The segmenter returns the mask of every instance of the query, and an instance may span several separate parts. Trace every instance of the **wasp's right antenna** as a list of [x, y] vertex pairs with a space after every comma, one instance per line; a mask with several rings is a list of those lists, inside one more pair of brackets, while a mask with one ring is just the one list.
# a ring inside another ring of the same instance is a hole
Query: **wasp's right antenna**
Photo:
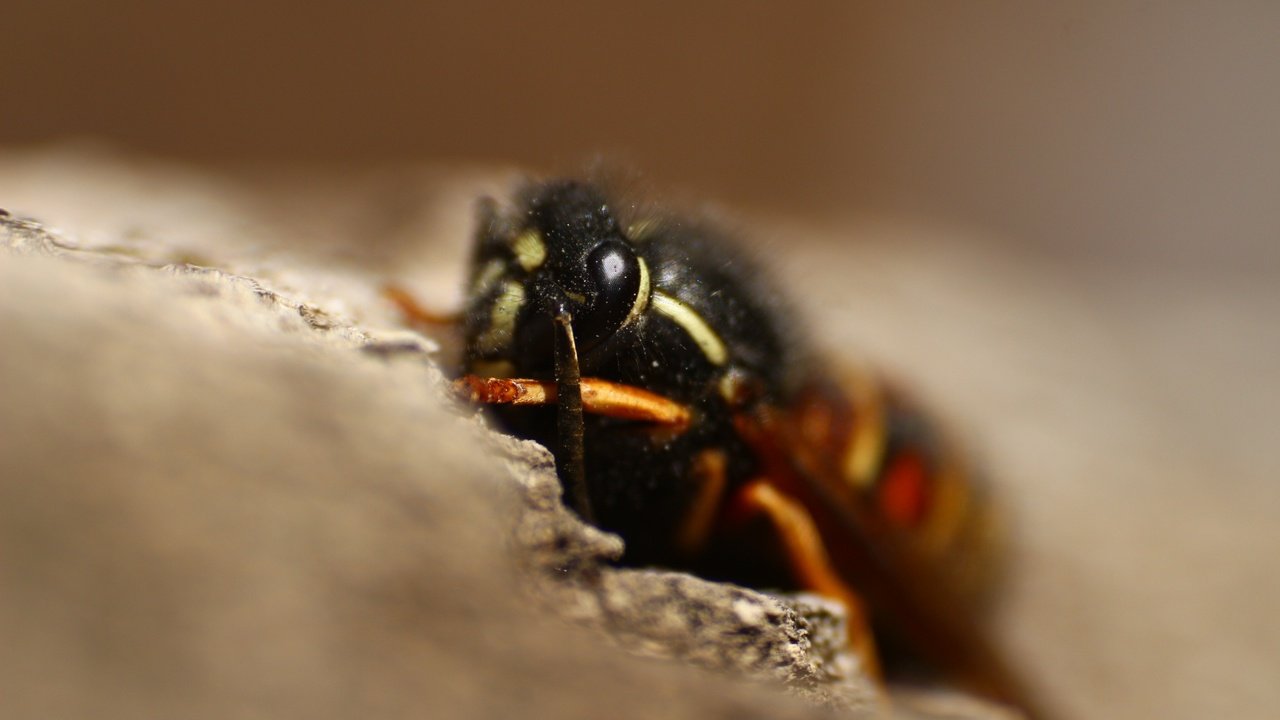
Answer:
[[586, 486], [584, 455], [583, 418], [580, 371], [571, 314], [561, 305], [554, 318], [557, 329], [555, 337], [555, 369], [557, 385], [557, 434], [558, 438], [557, 469], [570, 504], [584, 522], [594, 523], [594, 515]]

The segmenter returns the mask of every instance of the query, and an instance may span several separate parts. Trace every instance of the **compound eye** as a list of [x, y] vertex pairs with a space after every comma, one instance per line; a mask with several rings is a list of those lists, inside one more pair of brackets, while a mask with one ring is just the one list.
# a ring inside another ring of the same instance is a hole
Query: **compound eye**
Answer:
[[622, 305], [627, 311], [634, 302], [639, 288], [639, 263], [637, 258], [624, 243], [617, 241], [606, 241], [593, 250], [588, 259], [588, 267], [598, 291], [594, 305], [598, 310], [611, 305]]
[[581, 329], [588, 344], [597, 342], [620, 329], [636, 304], [641, 290], [642, 271], [640, 261], [626, 244], [618, 240], [607, 240], [596, 247], [589, 255], [587, 261], [587, 271], [595, 287], [595, 294], [589, 304], [589, 309]]

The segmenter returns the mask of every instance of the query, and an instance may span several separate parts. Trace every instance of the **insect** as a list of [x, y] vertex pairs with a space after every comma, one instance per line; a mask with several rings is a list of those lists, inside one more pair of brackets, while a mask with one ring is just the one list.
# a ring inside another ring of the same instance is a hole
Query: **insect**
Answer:
[[816, 352], [776, 290], [722, 230], [703, 220], [658, 212], [614, 199], [597, 183], [573, 179], [529, 182], [506, 208], [488, 198], [482, 202], [461, 327], [465, 348], [459, 387], [475, 402], [491, 405], [504, 426], [553, 450], [568, 503], [585, 519], [624, 537], [628, 563], [690, 569], [704, 576], [755, 586], [809, 590], [840, 600], [849, 610], [851, 644], [871, 673], [880, 674], [880, 646], [901, 647], [947, 678], [985, 696], [1029, 708], [1028, 694], [980, 629], [981, 602], [992, 573], [996, 525], [983, 490], [959, 454], [903, 393], [864, 370], [838, 371]]

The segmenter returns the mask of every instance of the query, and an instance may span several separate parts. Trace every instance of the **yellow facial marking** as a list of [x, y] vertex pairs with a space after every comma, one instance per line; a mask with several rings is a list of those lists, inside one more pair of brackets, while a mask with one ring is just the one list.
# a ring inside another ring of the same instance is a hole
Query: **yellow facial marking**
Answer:
[[633, 305], [623, 322], [624, 327], [638, 318], [648, 308], [651, 293], [650, 276], [647, 264], [644, 259], [638, 257], [639, 273], [639, 283], [637, 296]]
[[506, 268], [506, 263], [499, 259], [491, 259], [477, 273], [472, 284], [471, 294], [476, 297], [481, 297], [487, 294], [502, 276]]
[[651, 301], [653, 309], [671, 320], [681, 327], [699, 347], [708, 360], [715, 365], [723, 365], [727, 360], [727, 349], [723, 342], [715, 332], [697, 312], [682, 302], [660, 291], [653, 291]]
[[516, 236], [510, 245], [517, 261], [526, 272], [533, 271], [542, 265], [547, 255], [547, 249], [545, 241], [538, 230], [531, 228], [525, 230]]
[[522, 284], [514, 281], [507, 281], [503, 286], [502, 291], [494, 301], [490, 313], [490, 325], [481, 335], [478, 340], [479, 349], [483, 352], [492, 352], [509, 348], [512, 341], [517, 316], [526, 299], [525, 290]]

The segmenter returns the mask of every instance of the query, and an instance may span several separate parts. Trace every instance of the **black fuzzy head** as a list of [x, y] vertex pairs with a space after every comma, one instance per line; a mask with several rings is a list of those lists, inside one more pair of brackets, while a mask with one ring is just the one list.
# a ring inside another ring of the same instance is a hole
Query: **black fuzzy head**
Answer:
[[542, 241], [546, 259], [530, 272], [530, 285], [545, 302], [558, 304], [558, 308], [545, 308], [549, 314], [562, 307], [572, 314], [580, 351], [587, 351], [605, 341], [634, 318], [648, 298], [647, 270], [621, 229], [607, 199], [595, 186], [578, 181], [553, 181], [536, 186], [527, 198], [523, 233], [528, 233], [529, 245]]

